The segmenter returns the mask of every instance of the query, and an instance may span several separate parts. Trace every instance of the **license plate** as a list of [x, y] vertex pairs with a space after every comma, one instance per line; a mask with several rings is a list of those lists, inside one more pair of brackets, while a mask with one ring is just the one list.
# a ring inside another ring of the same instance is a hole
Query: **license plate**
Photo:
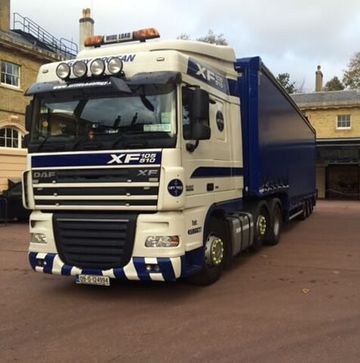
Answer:
[[110, 278], [107, 276], [87, 275], [81, 274], [83, 275], [77, 275], [76, 278], [76, 283], [79, 284], [95, 285], [106, 286], [110, 286]]

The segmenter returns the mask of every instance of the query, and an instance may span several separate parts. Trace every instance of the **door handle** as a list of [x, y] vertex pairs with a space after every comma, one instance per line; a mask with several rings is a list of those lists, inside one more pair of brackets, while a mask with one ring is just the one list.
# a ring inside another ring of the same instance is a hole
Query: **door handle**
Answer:
[[207, 186], [207, 191], [213, 191], [214, 189], [214, 183], [208, 183]]

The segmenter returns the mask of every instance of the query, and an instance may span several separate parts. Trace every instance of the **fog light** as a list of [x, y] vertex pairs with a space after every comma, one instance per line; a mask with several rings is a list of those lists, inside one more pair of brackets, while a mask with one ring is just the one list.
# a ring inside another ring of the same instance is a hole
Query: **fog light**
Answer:
[[177, 247], [179, 244], [179, 236], [149, 236], [146, 238], [145, 245], [147, 247]]
[[45, 234], [41, 233], [31, 233], [31, 242], [34, 243], [41, 243], [46, 244], [47, 242], [47, 238]]
[[45, 267], [47, 264], [46, 260], [42, 259], [37, 259], [36, 261], [36, 265], [40, 267]]
[[85, 76], [87, 72], [87, 66], [85, 62], [81, 61], [76, 61], [73, 65], [73, 73], [76, 77], [80, 78]]
[[57, 66], [56, 70], [56, 74], [59, 78], [63, 80], [67, 79], [70, 75], [70, 66], [66, 63], [61, 63]]
[[105, 69], [105, 62], [101, 59], [94, 59], [90, 65], [90, 69], [91, 73], [95, 76], [100, 76], [104, 73]]
[[123, 68], [123, 63], [121, 59], [119, 58], [114, 57], [110, 59], [108, 63], [108, 70], [112, 75], [117, 74], [121, 72]]
[[159, 273], [160, 271], [160, 266], [156, 264], [147, 264], [146, 267], [146, 271], [150, 273]]

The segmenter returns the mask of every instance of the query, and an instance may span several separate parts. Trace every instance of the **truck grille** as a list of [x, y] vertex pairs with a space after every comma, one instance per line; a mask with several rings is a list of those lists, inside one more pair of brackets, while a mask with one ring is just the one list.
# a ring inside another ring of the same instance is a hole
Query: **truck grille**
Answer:
[[35, 207], [42, 209], [49, 209], [56, 210], [76, 208], [86, 210], [96, 209], [107, 210], [130, 210], [134, 209], [151, 210], [156, 210], [157, 206], [160, 174], [160, 167], [134, 167], [108, 168], [90, 169], [56, 169], [58, 170], [40, 169], [34, 170], [32, 176], [33, 180]]
[[76, 266], [82, 268], [91, 268], [108, 269], [118, 267], [122, 267], [128, 263], [131, 257], [133, 248], [134, 240], [136, 219], [137, 215], [133, 214], [79, 214], [67, 213], [59, 214], [55, 213], [53, 217], [55, 240], [60, 257], [65, 264]]

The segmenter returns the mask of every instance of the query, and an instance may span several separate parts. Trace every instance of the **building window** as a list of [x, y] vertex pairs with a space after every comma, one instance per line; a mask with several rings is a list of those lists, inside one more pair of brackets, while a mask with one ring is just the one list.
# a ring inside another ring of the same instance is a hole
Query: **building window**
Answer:
[[19, 88], [20, 86], [20, 66], [15, 64], [2, 61], [0, 61], [1, 67], [1, 80], [0, 78], [1, 84], [3, 84], [13, 86]]
[[349, 115], [338, 115], [337, 118], [337, 129], [350, 129], [351, 127], [351, 116]]
[[12, 148], [21, 149], [19, 148], [24, 148], [24, 136], [20, 131], [15, 128], [11, 127], [6, 127], [8, 128], [1, 128], [0, 131], [0, 147]]

